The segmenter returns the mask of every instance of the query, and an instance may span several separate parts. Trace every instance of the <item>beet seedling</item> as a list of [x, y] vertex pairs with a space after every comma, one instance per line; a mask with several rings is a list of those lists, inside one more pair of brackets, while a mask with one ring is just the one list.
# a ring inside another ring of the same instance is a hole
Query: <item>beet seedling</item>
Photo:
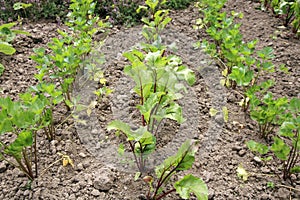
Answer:
[[[15, 53], [16, 49], [11, 45], [11, 43], [14, 39], [17, 33], [18, 34], [22, 34], [29, 35], [29, 33], [21, 30], [10, 29], [17, 24], [15, 23], [6, 23], [8, 24], [4, 24], [0, 25], [0, 53], [3, 53], [7, 55], [11, 55]], [[5, 69], [5, 68], [0, 62], [0, 76], [2, 75]]]
[[35, 54], [31, 58], [38, 63], [39, 74], [36, 75], [39, 81], [43, 80], [47, 77], [51, 79], [52, 83], [59, 82], [59, 90], [63, 91], [64, 98], [64, 102], [70, 112], [70, 110], [74, 105], [72, 97], [72, 91], [75, 85], [75, 79], [80, 70], [83, 70], [86, 58], [86, 57], [91, 51], [93, 43], [92, 38], [95, 33], [108, 25], [99, 20], [99, 17], [93, 15], [96, 4], [91, 0], [85, 0], [81, 1], [77, 0], [73, 0], [69, 8], [73, 11], [68, 14], [69, 21], [65, 23], [70, 29], [70, 33], [65, 31], [57, 30], [61, 37], [52, 39], [52, 42], [48, 43], [48, 47], [51, 51], [51, 53], [47, 54], [44, 48], [36, 49]]
[[[46, 105], [47, 105], [45, 101], [37, 96], [31, 97], [29, 103], [28, 99], [28, 95], [24, 94], [25, 95], [21, 96], [22, 101], [13, 101], [9, 98], [0, 98], [0, 134], [6, 134], [10, 132], [14, 134], [14, 141], [8, 142], [0, 141], [0, 157], [12, 165], [18, 168], [32, 181], [37, 175], [37, 158], [36, 139], [36, 135], [37, 131], [45, 127], [43, 111], [44, 111]], [[34, 174], [32, 164], [35, 163], [35, 167], [36, 173]], [[15, 162], [11, 161], [9, 157], [14, 159]]]
[[[271, 146], [266, 145], [252, 141], [247, 142], [248, 148], [252, 151], [257, 152], [262, 155], [266, 155], [270, 150], [274, 154], [276, 158], [282, 162], [282, 168], [283, 180], [290, 180], [293, 185], [291, 177], [292, 174], [296, 173], [300, 173], [300, 166], [297, 164], [299, 160], [300, 150], [300, 137], [299, 133], [300, 129], [300, 98], [294, 98], [290, 100], [288, 106], [284, 109], [290, 111], [285, 116], [284, 121], [281, 125], [279, 131], [276, 136], [273, 137], [273, 142]], [[267, 157], [266, 160], [270, 160], [270, 157]]]
[[162, 31], [166, 26], [172, 19], [168, 16], [169, 12], [169, 10], [156, 10], [158, 9], [160, 5], [164, 5], [166, 2], [166, 0], [161, 0], [163, 1], [157, 0], [146, 0], [145, 3], [148, 6], [140, 6], [137, 10], [138, 14], [142, 9], [147, 11], [149, 13], [150, 17], [151, 18], [142, 17], [142, 22], [146, 25], [144, 25], [142, 30], [142, 34], [147, 41], [147, 42], [151, 44], [156, 43], [157, 46], [160, 46], [161, 40], [160, 35]]
[[[139, 96], [139, 104], [136, 106], [141, 115], [139, 128], [134, 130], [127, 124], [119, 120], [115, 120], [109, 123], [107, 130], [116, 130], [118, 136], [124, 135], [129, 149], [132, 153], [139, 172], [136, 175], [136, 179], [147, 172], [147, 157], [155, 150], [158, 131], [160, 126], [165, 119], [170, 119], [182, 124], [184, 120], [182, 113], [182, 108], [177, 102], [187, 90], [184, 82], [192, 86], [196, 80], [194, 72], [187, 67], [183, 65], [181, 59], [177, 56], [166, 54], [166, 47], [161, 44], [160, 33], [171, 19], [167, 15], [168, 11], [155, 11], [160, 1], [152, 1], [146, 0], [146, 5], [149, 7], [153, 17], [149, 19], [142, 19], [145, 24], [142, 32], [148, 43], [140, 44], [140, 49], [136, 48], [123, 54], [131, 63], [123, 69], [125, 73], [135, 81], [134, 92]], [[143, 180], [149, 184], [149, 191], [147, 195], [147, 200], [157, 200], [161, 199], [170, 193], [175, 191], [184, 199], [188, 199], [192, 191], [199, 199], [207, 199], [208, 193], [206, 185], [202, 180], [191, 175], [188, 175], [174, 184], [173, 189], [164, 192], [165, 187], [175, 173], [191, 168], [194, 161], [195, 150], [192, 146], [189, 140], [182, 145], [177, 154], [168, 158], [160, 165], [155, 168], [157, 180], [156, 182], [152, 176], [144, 176]], [[125, 145], [121, 143], [118, 150], [121, 155], [125, 150]], [[140, 9], [149, 9], [146, 7], [140, 7]]]
[[146, 176], [142, 179], [149, 185], [149, 190], [147, 194], [147, 200], [159, 200], [173, 192], [177, 192], [181, 198], [186, 199], [190, 198], [190, 193], [194, 193], [198, 200], [203, 200], [208, 199], [208, 190], [206, 185], [203, 180], [194, 176], [190, 174], [185, 176], [174, 184], [172, 189], [167, 190], [165, 189], [170, 181], [171, 181], [173, 176], [179, 172], [190, 169], [192, 166], [195, 158], [194, 157], [196, 150], [193, 146], [193, 144], [188, 140], [180, 147], [176, 155], [169, 157], [160, 165], [156, 166], [155, 171], [156, 179], [150, 176]]
[[261, 137], [266, 138], [273, 130], [275, 126], [273, 125], [281, 125], [284, 120], [286, 116], [285, 112], [287, 108], [288, 104], [288, 102], [287, 98], [282, 98], [274, 99], [272, 94], [271, 93], [267, 93], [263, 98], [261, 101], [252, 101], [251, 104], [250, 114], [251, 118], [257, 122], [259, 127], [259, 132], [261, 136]]

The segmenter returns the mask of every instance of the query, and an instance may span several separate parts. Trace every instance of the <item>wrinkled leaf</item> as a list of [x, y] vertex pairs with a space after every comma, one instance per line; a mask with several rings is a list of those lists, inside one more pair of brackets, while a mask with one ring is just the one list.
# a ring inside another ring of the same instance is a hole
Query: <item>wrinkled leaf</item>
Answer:
[[177, 193], [179, 194], [181, 198], [185, 199], [189, 199], [190, 197], [190, 193], [194, 193], [196, 196], [198, 200], [207, 200], [208, 198], [208, 190], [207, 186], [203, 180], [194, 176], [189, 174], [190, 175], [187, 175], [183, 178], [174, 184], [174, 188], [175, 188]]

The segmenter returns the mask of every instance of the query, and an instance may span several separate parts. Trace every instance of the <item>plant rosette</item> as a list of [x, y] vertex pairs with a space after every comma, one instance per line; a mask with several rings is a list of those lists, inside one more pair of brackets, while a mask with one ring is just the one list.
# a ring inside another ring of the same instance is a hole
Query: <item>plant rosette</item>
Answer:
[[[216, 115], [211, 117], [208, 122], [208, 127], [207, 131], [203, 133], [205, 138], [201, 144], [202, 148], [199, 151], [209, 152], [216, 143], [221, 131], [224, 122], [223, 112], [225, 93], [223, 88], [219, 87], [220, 79], [217, 67], [211, 59], [205, 54], [199, 50], [193, 48], [194, 40], [185, 34], [179, 33], [175, 30], [169, 29], [162, 33], [162, 44], [169, 46], [173, 43], [175, 34], [179, 38], [178, 45], [180, 49], [176, 54], [186, 58], [194, 59], [196, 62], [189, 63], [188, 67], [199, 73], [203, 78], [209, 93], [212, 106], [219, 111]], [[122, 157], [119, 154], [119, 143], [109, 141], [108, 134], [101, 126], [98, 122], [98, 117], [93, 109], [89, 116], [86, 112], [78, 113], [79, 120], [84, 120], [85, 124], [76, 123], [76, 127], [78, 134], [87, 150], [99, 160], [108, 166], [127, 172], [136, 172], [137, 169], [133, 162], [130, 164], [124, 160], [134, 160], [132, 154], [125, 151]], [[186, 120], [177, 126], [175, 134], [169, 137], [170, 140], [162, 146], [156, 149], [149, 158], [147, 167], [153, 170], [155, 166], [169, 156], [174, 155], [182, 143], [188, 139], [192, 139], [199, 134], [197, 128], [200, 123], [199, 120], [199, 107], [201, 107], [198, 101], [197, 93], [193, 86], [185, 85], [186, 89], [181, 98], [176, 101], [182, 108], [182, 117]], [[139, 125], [136, 121], [137, 109], [132, 106], [133, 99], [140, 100], [136, 98], [135, 91], [135, 81], [124, 73], [115, 83], [109, 83], [109, 85], [113, 85], [112, 92], [108, 97], [110, 104], [111, 113], [110, 118], [121, 121], [128, 124], [132, 130], [137, 130]], [[90, 55], [93, 59], [100, 56], [100, 52], [106, 54], [106, 62], [102, 65], [94, 63], [102, 72], [109, 71], [108, 68], [116, 63], [120, 60], [120, 55], [136, 47], [133, 43], [137, 44], [144, 40], [140, 33], [140, 29], [132, 28], [130, 30], [118, 33], [106, 39], [105, 43]], [[97, 87], [97, 83], [92, 81], [75, 92], [85, 97], [82, 101], [87, 106], [97, 99], [94, 92]], [[120, 38], [124, 38], [121, 43], [116, 44], [115, 41], [120, 41]], [[127, 41], [128, 34], [132, 37]], [[146, 75], [141, 77], [146, 79]], [[188, 60], [184, 59], [185, 64]], [[110, 51], [113, 47], [114, 51]]]

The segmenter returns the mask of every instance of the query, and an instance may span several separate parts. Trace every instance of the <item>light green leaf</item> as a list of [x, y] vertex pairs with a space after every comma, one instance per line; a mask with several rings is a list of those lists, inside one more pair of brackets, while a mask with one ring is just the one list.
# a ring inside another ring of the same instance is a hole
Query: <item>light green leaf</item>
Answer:
[[16, 51], [16, 50], [11, 44], [4, 42], [0, 42], [0, 52], [1, 52], [7, 55], [11, 55], [15, 53]]
[[136, 172], [135, 175], [134, 180], [137, 181], [141, 175], [141, 172]]
[[222, 108], [224, 121], [227, 122], [228, 122], [228, 116], [229, 118], [228, 114], [228, 110], [226, 106], [223, 106]]
[[287, 146], [283, 140], [277, 137], [273, 137], [274, 141], [274, 143], [272, 145], [271, 150], [273, 151], [277, 158], [279, 158], [281, 160], [287, 160], [288, 158], [288, 156], [290, 152], [290, 147], [288, 145]]
[[16, 140], [12, 143], [5, 149], [5, 153], [9, 154], [15, 157], [20, 159], [22, 157], [21, 153], [23, 148], [30, 146], [33, 144], [33, 140], [32, 133], [28, 131], [23, 131], [18, 135]]
[[248, 172], [244, 169], [242, 165], [239, 165], [237, 169], [237, 173], [238, 177], [242, 179], [243, 181], [247, 181], [249, 176]]
[[257, 152], [263, 155], [268, 153], [269, 149], [268, 146], [264, 145], [265, 144], [258, 143], [252, 140], [251, 140], [246, 143], [246, 144], [249, 149], [254, 152]]
[[189, 199], [190, 197], [190, 193], [194, 193], [196, 196], [198, 200], [207, 200], [208, 198], [208, 190], [207, 186], [203, 180], [194, 176], [189, 174], [190, 175], [187, 175], [183, 178], [174, 184], [176, 191], [180, 196], [181, 198], [185, 199]]
[[157, 177], [161, 177], [165, 171], [169, 171], [173, 168], [177, 166], [178, 166], [176, 170], [186, 170], [191, 168], [194, 161], [194, 155], [196, 150], [193, 148], [192, 143], [190, 140], [187, 140], [186, 142], [182, 144], [182, 145], [179, 149], [176, 155], [169, 157], [165, 160], [164, 161], [161, 165], [157, 166], [155, 170], [156, 174]]
[[196, 81], [196, 77], [194, 72], [190, 69], [185, 66], [182, 65], [181, 67], [180, 65], [176, 71], [177, 76], [178, 75], [181, 80], [185, 80], [190, 86], [193, 85]]
[[216, 115], [219, 111], [213, 108], [210, 108], [209, 112], [210, 116], [215, 117], [213, 116], [217, 116]]
[[30, 3], [28, 4], [20, 2], [18, 2], [13, 5], [14, 10], [26, 9], [27, 8], [32, 6], [32, 4]]
[[111, 122], [110, 122], [107, 127], [107, 128], [109, 131], [112, 130], [119, 130], [123, 132], [123, 133], [127, 135], [128, 139], [133, 140], [134, 138], [128, 136], [132, 136], [132, 132], [130, 126], [127, 124], [119, 120], [115, 120]]
[[9, 29], [17, 24], [14, 22], [11, 23], [8, 23], [0, 25], [0, 30], [4, 28], [8, 28]]

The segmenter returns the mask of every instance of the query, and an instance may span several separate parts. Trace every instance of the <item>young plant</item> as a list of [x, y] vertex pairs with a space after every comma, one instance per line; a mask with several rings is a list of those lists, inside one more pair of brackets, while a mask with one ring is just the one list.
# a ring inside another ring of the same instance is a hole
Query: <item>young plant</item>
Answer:
[[191, 168], [194, 162], [196, 149], [194, 148], [192, 143], [188, 140], [181, 146], [176, 155], [172, 156], [168, 158], [160, 165], [156, 166], [155, 170], [156, 178], [150, 176], [146, 176], [142, 179], [149, 185], [149, 190], [147, 194], [147, 200], [159, 200], [173, 192], [177, 192], [181, 198], [186, 199], [190, 199], [190, 193], [194, 193], [198, 200], [204, 200], [208, 199], [208, 190], [206, 185], [203, 180], [194, 176], [190, 174], [185, 176], [174, 184], [172, 189], [165, 190], [174, 175], [181, 171], [187, 170]]
[[[133, 51], [124, 53], [124, 56], [128, 58], [133, 64], [124, 68], [125, 73], [131, 77], [136, 83], [134, 90], [138, 95], [140, 99], [140, 103], [137, 107], [141, 114], [141, 127], [136, 131], [140, 132], [134, 137], [132, 131], [129, 132], [130, 128], [124, 124], [118, 125], [122, 122], [112, 122], [109, 126], [109, 130], [113, 129], [122, 131], [127, 136], [131, 150], [134, 155], [136, 163], [141, 173], [145, 171], [144, 169], [146, 161], [145, 161], [147, 154], [153, 151], [153, 149], [148, 149], [150, 140], [151, 142], [151, 148], [155, 148], [155, 139], [145, 139], [144, 133], [147, 137], [151, 138], [148, 132], [156, 136], [158, 133], [159, 127], [164, 119], [170, 119], [182, 124], [184, 120], [182, 113], [182, 109], [176, 101], [182, 97], [181, 92], [185, 90], [185, 86], [179, 82], [184, 81], [191, 85], [195, 82], [195, 75], [191, 70], [184, 66], [182, 66], [180, 58], [173, 56], [166, 57], [162, 56], [163, 51], [150, 52], [146, 55], [137, 50], [131, 50]], [[130, 141], [134, 141], [132, 145]], [[137, 151], [135, 148], [141, 149]], [[138, 156], [140, 160], [136, 159]]]
[[[133, 154], [136, 165], [140, 174], [144, 173], [147, 171], [146, 166], [146, 162], [147, 156], [155, 150], [156, 139], [148, 130], [147, 132], [147, 127], [143, 126], [141, 126], [136, 130], [131, 130], [130, 126], [127, 124], [121, 121], [117, 120], [111, 122], [108, 126], [108, 130], [117, 130], [117, 131], [122, 133], [126, 136], [128, 144], [130, 149]], [[124, 145], [125, 144], [121, 143], [119, 148], [119, 152], [124, 152]]]
[[[282, 167], [283, 180], [290, 180], [293, 185], [293, 181], [290, 176], [295, 173], [300, 173], [300, 167], [297, 163], [299, 162], [300, 144], [300, 137], [299, 133], [300, 129], [300, 98], [294, 98], [289, 101], [288, 110], [289, 112], [286, 116], [284, 121], [281, 125], [277, 135], [273, 137], [273, 145], [269, 146], [253, 141], [246, 142], [249, 149], [262, 155], [266, 155], [270, 151], [274, 153], [275, 157], [281, 161], [283, 166]], [[272, 160], [269, 156], [266, 160]]]
[[[61, 90], [57, 89], [55, 85], [53, 84], [45, 83], [40, 80], [41, 81], [38, 85], [30, 87], [29, 92], [33, 92], [41, 99], [45, 102], [45, 106], [41, 114], [43, 116], [42, 121], [43, 119], [44, 128], [43, 126], [44, 133], [46, 136], [48, 140], [53, 140], [55, 137], [55, 128], [53, 120], [53, 113], [54, 107], [63, 101], [63, 95]], [[30, 103], [32, 100], [30, 93], [25, 93], [25, 94], [21, 96], [23, 101]]]
[[[7, 55], [11, 55], [15, 53], [16, 51], [16, 50], [11, 44], [11, 43], [14, 39], [17, 33], [18, 34], [22, 34], [29, 35], [29, 33], [21, 30], [10, 29], [17, 24], [15, 23], [7, 23], [9, 24], [4, 24], [0, 25], [0, 53], [3, 53]], [[5, 68], [0, 62], [0, 76], [1, 76], [5, 69]]]
[[160, 35], [162, 31], [166, 26], [172, 19], [168, 16], [169, 12], [169, 10], [156, 10], [158, 9], [160, 5], [164, 5], [166, 2], [166, 0], [161, 0], [163, 1], [157, 0], [146, 0], [145, 3], [148, 6], [140, 6], [137, 10], [138, 14], [142, 9], [147, 11], [150, 15], [150, 19], [146, 17], [142, 17], [142, 21], [145, 25], [143, 26], [142, 33], [147, 42], [151, 44], [155, 43], [157, 45], [155, 46], [160, 46], [161, 40]]
[[108, 25], [100, 21], [98, 17], [93, 15], [96, 4], [91, 0], [73, 0], [69, 8], [73, 11], [68, 14], [69, 21], [65, 23], [67, 24], [72, 32], [71, 34], [64, 31], [58, 30], [58, 32], [61, 36], [61, 38], [54, 38], [48, 46], [52, 53], [47, 54], [44, 48], [37, 49], [32, 57], [38, 64], [39, 74], [36, 75], [39, 80], [43, 80], [47, 77], [51, 79], [53, 84], [54, 83], [58, 82], [61, 90], [64, 96], [64, 102], [68, 109], [70, 111], [74, 104], [72, 97], [72, 91], [75, 85], [75, 80], [78, 72], [84, 68], [88, 61], [87, 56], [91, 51], [93, 42], [92, 38], [95, 33]]
[[[5, 160], [9, 163], [18, 168], [32, 181], [37, 176], [37, 158], [36, 139], [36, 135], [37, 131], [42, 129], [45, 126], [43, 118], [43, 112], [47, 103], [42, 99], [37, 96], [29, 96], [32, 95], [28, 93], [20, 96], [21, 101], [13, 101], [9, 98], [0, 98], [0, 134], [2, 135], [10, 133], [14, 133], [14, 141], [0, 141], [0, 158]], [[34, 175], [33, 168], [33, 163], [35, 163], [35, 169], [36, 173]], [[12, 157], [16, 162], [11, 161], [8, 157]]]
[[259, 127], [259, 132], [261, 136], [261, 137], [266, 138], [272, 132], [275, 127], [274, 125], [280, 125], [283, 121], [285, 117], [286, 113], [285, 112], [287, 108], [288, 104], [288, 99], [286, 98], [280, 98], [274, 99], [272, 94], [271, 93], [267, 93], [263, 98], [261, 101], [257, 99], [252, 101], [251, 104], [250, 114], [251, 118], [257, 122]]
[[142, 115], [142, 125], [144, 126], [149, 125], [148, 130], [153, 133], [156, 122], [159, 124], [162, 119], [167, 118], [173, 119], [180, 123], [183, 122], [180, 106], [175, 101], [183, 96], [179, 93], [185, 90], [185, 86], [179, 81], [184, 81], [191, 85], [195, 83], [195, 76], [192, 70], [183, 65], [181, 60], [179, 57], [171, 55], [167, 57], [163, 56], [164, 50], [154, 52], [150, 52], [145, 55], [140, 51], [134, 49], [133, 51], [124, 53], [124, 55], [132, 64], [124, 68], [124, 72], [131, 77], [135, 81], [136, 85], [134, 89], [140, 98], [140, 105], [137, 106]]
[[295, 1], [293, 4], [292, 8], [294, 11], [294, 18], [292, 22], [293, 28], [293, 32], [297, 34], [298, 37], [300, 34], [300, 3], [299, 1]]
[[[122, 54], [132, 63], [124, 68], [125, 74], [132, 78], [135, 83], [134, 91], [139, 97], [139, 104], [136, 106], [141, 114], [141, 123], [138, 129], [133, 130], [129, 125], [117, 119], [108, 124], [108, 130], [116, 130], [118, 136], [124, 135], [130, 151], [132, 152], [138, 171], [136, 178], [149, 171], [147, 168], [147, 157], [155, 150], [156, 144], [156, 138], [161, 124], [164, 119], [170, 119], [182, 124], [184, 120], [182, 113], [182, 109], [176, 101], [183, 97], [182, 93], [186, 91], [186, 86], [181, 82], [185, 82], [190, 85], [195, 84], [195, 76], [192, 70], [183, 65], [179, 57], [172, 55], [166, 55], [166, 47], [161, 44], [160, 34], [164, 27], [171, 19], [168, 17], [166, 12], [156, 11], [159, 1], [145, 1], [154, 17], [151, 21], [144, 19], [146, 24], [143, 28], [143, 34], [147, 41], [152, 43], [141, 44], [141, 50], [137, 49]], [[149, 184], [149, 191], [147, 195], [147, 200], [158, 200], [175, 191], [184, 199], [189, 198], [190, 192], [195, 193], [198, 199], [207, 199], [208, 194], [206, 185], [202, 180], [190, 175], [185, 176], [184, 178], [174, 184], [174, 188], [165, 192], [165, 187], [175, 173], [191, 168], [194, 160], [195, 149], [192, 148], [189, 140], [182, 145], [177, 154], [166, 159], [161, 165], [156, 167], [156, 171], [157, 183], [154, 185], [153, 177], [149, 176], [144, 177], [144, 181]], [[125, 152], [125, 145], [121, 143], [118, 150], [121, 155]]]
[[[32, 6], [32, 4], [30, 3], [28, 4], [20, 2], [18, 2], [14, 4], [13, 7], [15, 11], [20, 10], [24, 11], [23, 12], [25, 17], [27, 18], [27, 14], [26, 9]], [[20, 23], [21, 19], [20, 15], [18, 15], [18, 16], [18, 20]]]

